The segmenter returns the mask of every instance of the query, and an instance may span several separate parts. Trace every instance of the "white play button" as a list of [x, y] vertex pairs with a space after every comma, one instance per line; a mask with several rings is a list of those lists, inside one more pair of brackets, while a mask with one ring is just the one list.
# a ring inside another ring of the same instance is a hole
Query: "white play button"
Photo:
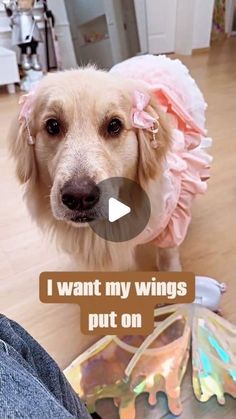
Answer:
[[110, 222], [114, 222], [123, 217], [131, 212], [131, 208], [128, 206], [117, 200], [113, 198], [110, 198], [109, 201], [109, 220]]
[[[103, 239], [113, 242], [123, 242], [131, 240], [140, 234], [144, 230], [148, 223], [150, 217], [151, 209], [150, 201], [145, 191], [141, 188], [139, 184], [129, 179], [121, 177], [112, 177], [102, 181], [96, 186], [99, 190], [101, 194], [98, 205], [98, 218], [92, 219], [89, 225], [94, 232]], [[101, 211], [99, 205], [99, 204], [101, 204]]]

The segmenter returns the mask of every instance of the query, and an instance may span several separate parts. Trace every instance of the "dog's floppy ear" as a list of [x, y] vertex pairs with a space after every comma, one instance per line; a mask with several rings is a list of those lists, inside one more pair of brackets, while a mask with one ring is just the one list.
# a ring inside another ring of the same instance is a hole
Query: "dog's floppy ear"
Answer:
[[[148, 180], [153, 179], [158, 176], [161, 171], [162, 165], [163, 160], [170, 146], [171, 140], [171, 133], [167, 119], [166, 115], [162, 112], [158, 106], [156, 97], [151, 95], [151, 99], [145, 110], [148, 114], [152, 116], [157, 122], [158, 126], [158, 132], [155, 134], [149, 129], [145, 129], [139, 128], [137, 134], [139, 145], [139, 179], [141, 184], [145, 184]], [[156, 146], [154, 146], [153, 139], [153, 135], [155, 135]]]
[[17, 118], [13, 123], [12, 126], [9, 137], [9, 144], [10, 152], [14, 159], [16, 163], [16, 171], [19, 181], [23, 184], [30, 180], [34, 180], [36, 177], [36, 170], [35, 155], [34, 146], [29, 143], [29, 132], [27, 128], [27, 124], [26, 119], [23, 119], [19, 122]]

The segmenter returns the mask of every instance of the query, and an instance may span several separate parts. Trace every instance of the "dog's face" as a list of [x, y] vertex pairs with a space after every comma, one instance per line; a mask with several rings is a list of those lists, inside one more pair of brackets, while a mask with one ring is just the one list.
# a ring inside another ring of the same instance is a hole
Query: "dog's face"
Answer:
[[[158, 135], [158, 147], [155, 151], [151, 146], [151, 133], [140, 130], [134, 128], [131, 119], [131, 111], [133, 104], [133, 93], [136, 88], [147, 89], [143, 86], [138, 86], [129, 81], [110, 74], [89, 68], [50, 75], [42, 81], [31, 101], [28, 122], [29, 131], [34, 140], [34, 145], [29, 145], [27, 137], [29, 134], [26, 121], [21, 122], [18, 137], [13, 139], [11, 148], [17, 161], [17, 171], [21, 182], [28, 182], [28, 186], [37, 193], [37, 187], [44, 192], [45, 206], [49, 195], [51, 210], [54, 218], [76, 225], [85, 225], [87, 222], [105, 217], [107, 209], [105, 203], [109, 195], [118, 196], [118, 191], [112, 190], [102, 190], [99, 182], [112, 177], [124, 177], [138, 181], [142, 183], [155, 176], [160, 167], [160, 163], [167, 149], [169, 139], [168, 130], [161, 119], [160, 129]], [[158, 116], [156, 107], [149, 104], [151, 114]]]

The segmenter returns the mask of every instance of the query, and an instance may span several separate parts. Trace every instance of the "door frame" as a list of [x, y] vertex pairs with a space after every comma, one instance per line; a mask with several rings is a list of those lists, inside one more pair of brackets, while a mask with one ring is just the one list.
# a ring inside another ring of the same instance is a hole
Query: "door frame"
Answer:
[[[191, 55], [192, 53], [194, 42], [194, 31], [201, 30], [201, 21], [197, 22], [197, 12], [196, 14], [197, 7], [201, 7], [201, 0], [177, 0], [176, 22], [175, 43], [175, 47], [173, 52], [185, 55]], [[143, 54], [148, 53], [148, 26], [147, 21], [146, 0], [134, 0], [138, 30], [140, 40], [141, 52]], [[208, 22], [212, 21], [214, 2], [213, 0], [209, 0], [208, 9], [209, 16], [208, 17]], [[211, 27], [209, 26], [206, 30], [206, 39], [210, 40], [210, 33]]]

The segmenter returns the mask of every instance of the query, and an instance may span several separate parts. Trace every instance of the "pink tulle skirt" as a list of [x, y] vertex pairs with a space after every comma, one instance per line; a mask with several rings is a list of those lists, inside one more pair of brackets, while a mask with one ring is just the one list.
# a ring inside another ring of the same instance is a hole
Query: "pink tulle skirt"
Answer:
[[185, 238], [191, 218], [191, 209], [193, 200], [197, 194], [202, 194], [206, 192], [210, 166], [213, 158], [205, 151], [210, 146], [212, 140], [208, 138], [205, 129], [205, 113], [207, 105], [201, 92], [185, 66], [178, 60], [172, 60], [164, 56], [156, 56], [146, 55], [127, 60], [113, 67], [110, 72], [129, 78], [141, 80], [149, 85], [155, 93], [158, 102], [162, 108], [170, 117], [172, 128], [172, 146], [164, 163], [164, 171], [161, 185], [164, 202], [163, 212], [156, 222], [156, 228], [140, 237], [140, 243], [154, 241], [160, 248], [179, 246]]

